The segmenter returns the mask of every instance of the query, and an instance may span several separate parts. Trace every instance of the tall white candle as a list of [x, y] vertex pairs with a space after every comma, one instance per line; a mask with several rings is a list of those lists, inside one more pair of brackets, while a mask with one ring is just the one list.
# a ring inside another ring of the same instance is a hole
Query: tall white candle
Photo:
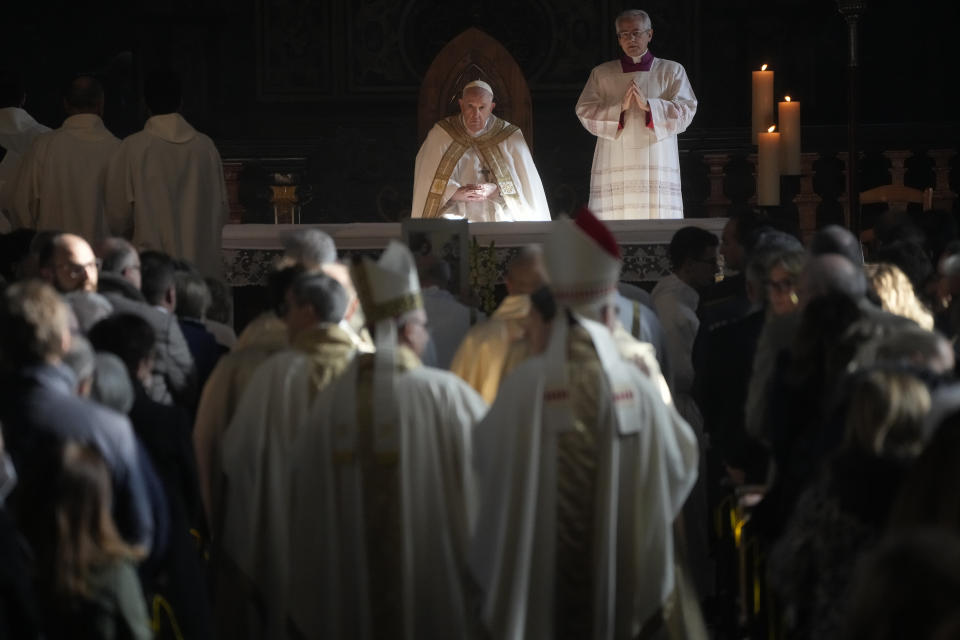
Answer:
[[761, 206], [776, 206], [780, 204], [780, 182], [779, 159], [780, 133], [775, 131], [775, 126], [770, 126], [766, 131], [758, 133], [757, 193], [757, 204]]
[[752, 71], [752, 117], [751, 142], [756, 145], [758, 133], [766, 130], [770, 123], [774, 121], [773, 104], [773, 90], [774, 74], [772, 70], [767, 70], [767, 65], [763, 64], [760, 71]]
[[778, 102], [778, 123], [782, 136], [780, 142], [780, 170], [783, 175], [801, 175], [800, 157], [801, 153], [801, 131], [800, 102], [790, 100], [790, 96], [786, 96], [784, 101]]

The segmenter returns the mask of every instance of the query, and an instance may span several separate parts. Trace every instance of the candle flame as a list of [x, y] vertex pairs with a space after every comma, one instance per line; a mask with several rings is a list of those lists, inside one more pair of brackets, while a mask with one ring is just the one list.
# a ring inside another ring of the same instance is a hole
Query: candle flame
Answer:
[[768, 133], [771, 133], [775, 131], [776, 127], [776, 125], [771, 125], [767, 130]]
[[789, 102], [791, 101], [791, 97], [789, 95], [785, 96], [785, 102]]
[[768, 65], [766, 63], [761, 66], [761, 71], [765, 71], [766, 70]]

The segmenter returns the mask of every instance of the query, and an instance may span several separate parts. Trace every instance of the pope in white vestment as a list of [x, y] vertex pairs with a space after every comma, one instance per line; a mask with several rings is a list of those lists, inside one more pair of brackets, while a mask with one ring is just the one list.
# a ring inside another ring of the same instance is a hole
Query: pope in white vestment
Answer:
[[520, 129], [490, 113], [495, 105], [491, 86], [481, 80], [466, 84], [460, 101], [461, 113], [441, 120], [430, 130], [416, 157], [411, 217], [466, 219], [472, 222], [521, 221], [550, 220], [549, 209], [541, 180]]
[[653, 34], [649, 18], [645, 13], [636, 11], [620, 17], [617, 24], [618, 35], [624, 54], [620, 59], [604, 63], [593, 69], [576, 105], [576, 114], [585, 128], [597, 138], [591, 173], [589, 207], [602, 219], [678, 219], [683, 217], [683, 209], [677, 136], [688, 128], [696, 112], [697, 102], [683, 66], [675, 62], [657, 58], [646, 48]]
[[416, 355], [426, 342], [425, 321], [413, 257], [405, 246], [393, 241], [376, 264], [367, 257], [354, 270], [354, 281], [367, 319], [374, 325], [377, 353], [359, 355], [340, 378], [318, 396], [291, 456], [293, 498], [288, 617], [298, 633], [309, 640], [396, 638], [411, 640], [471, 637], [466, 575], [466, 547], [475, 509], [471, 470], [471, 428], [483, 415], [487, 406], [471, 388], [451, 373], [422, 366]]
[[212, 140], [196, 130], [176, 111], [179, 104], [179, 87], [176, 87], [177, 98], [152, 105], [148, 94], [148, 106], [154, 115], [147, 120], [143, 130], [125, 138], [108, 168], [106, 186], [106, 211], [111, 234], [130, 238], [139, 249], [158, 250], [193, 263], [204, 276], [222, 277], [221, 232], [228, 216], [228, 203], [221, 158]]
[[[622, 357], [611, 331], [619, 260], [589, 234], [589, 226], [558, 220], [545, 248], [548, 270], [559, 308], [546, 352], [522, 362], [504, 382], [488, 416], [475, 428], [474, 460], [479, 482], [480, 510], [471, 544], [470, 568], [483, 592], [481, 619], [491, 638], [515, 640], [529, 638], [634, 639], [667, 614], [668, 603], [675, 599], [680, 578], [674, 560], [673, 523], [697, 477], [698, 450], [695, 435], [646, 374]], [[572, 311], [573, 305], [581, 309], [594, 308], [604, 324]]]
[[[102, 90], [97, 106], [70, 106], [71, 93], [65, 99], [70, 114], [60, 128], [37, 137], [32, 146], [22, 159], [9, 206], [11, 222], [14, 226], [36, 229], [55, 229], [79, 235], [93, 244], [107, 236], [104, 209], [104, 184], [106, 168], [121, 142], [104, 125], [101, 117], [103, 105]], [[83, 82], [79, 77], [74, 83]]]

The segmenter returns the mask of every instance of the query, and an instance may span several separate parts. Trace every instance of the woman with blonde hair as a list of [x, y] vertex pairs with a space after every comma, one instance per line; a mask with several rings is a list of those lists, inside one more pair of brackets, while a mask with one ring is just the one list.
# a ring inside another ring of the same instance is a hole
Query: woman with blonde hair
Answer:
[[824, 465], [822, 471], [801, 496], [783, 536], [771, 551], [768, 566], [770, 583], [783, 607], [786, 638], [839, 638], [849, 586], [857, 560], [879, 540], [906, 471], [922, 448], [922, 425], [930, 406], [930, 396], [925, 384], [915, 376], [899, 371], [873, 370], [861, 373], [853, 381], [848, 409], [845, 444]]
[[44, 447], [44, 462], [24, 478], [23, 497], [30, 496], [30, 505], [21, 504], [21, 520], [24, 533], [32, 545], [36, 562], [36, 581], [46, 639], [61, 639], [145, 640], [153, 637], [143, 593], [134, 565], [144, 554], [125, 543], [118, 533], [111, 516], [112, 489], [109, 471], [101, 455], [91, 446], [74, 442], [60, 443], [48, 442]]
[[934, 325], [933, 315], [924, 305], [916, 295], [913, 285], [903, 271], [895, 265], [888, 263], [871, 263], [864, 266], [870, 287], [880, 300], [882, 308], [887, 311], [913, 320], [924, 329], [932, 330]]

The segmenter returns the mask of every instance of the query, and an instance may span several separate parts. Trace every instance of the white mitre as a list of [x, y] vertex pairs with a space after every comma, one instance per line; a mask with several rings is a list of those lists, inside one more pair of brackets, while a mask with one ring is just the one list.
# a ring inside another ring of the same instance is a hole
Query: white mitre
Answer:
[[575, 308], [614, 299], [622, 265], [619, 247], [614, 237], [603, 223], [588, 209], [583, 207], [577, 215], [576, 219], [562, 218], [553, 222], [551, 231], [544, 245], [544, 259], [555, 299], [560, 305]]
[[397, 320], [407, 312], [423, 308], [423, 302], [414, 258], [407, 246], [392, 240], [376, 262], [367, 257], [354, 264], [352, 275], [362, 309], [369, 323], [373, 324], [375, 351], [374, 359], [373, 390], [374, 450], [378, 453], [396, 453], [400, 447], [398, 431], [396, 427], [396, 396], [394, 375], [397, 343]]
[[376, 325], [385, 320], [396, 319], [408, 311], [424, 308], [414, 259], [409, 249], [401, 243], [393, 240], [376, 262], [366, 256], [352, 267], [352, 276], [363, 311], [368, 321]]

